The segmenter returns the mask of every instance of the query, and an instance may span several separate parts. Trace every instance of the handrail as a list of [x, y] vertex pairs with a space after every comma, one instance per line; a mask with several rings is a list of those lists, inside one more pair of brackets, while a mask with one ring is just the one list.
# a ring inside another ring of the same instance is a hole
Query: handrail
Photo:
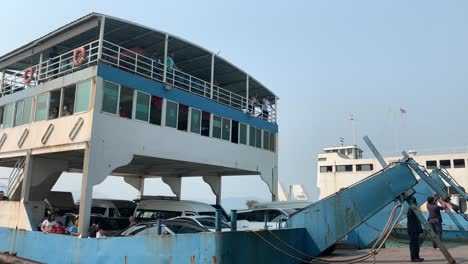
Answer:
[[[201, 96], [233, 108], [240, 110], [253, 117], [257, 117], [271, 122], [276, 123], [277, 112], [271, 105], [267, 107], [268, 111], [268, 115], [263, 115], [262, 109], [265, 107], [259, 101], [255, 102], [243, 96], [230, 91], [206, 81], [186, 73], [175, 67], [167, 69], [166, 78], [166, 83], [185, 91]], [[94, 64], [98, 61], [99, 40], [95, 40], [82, 46], [86, 51], [86, 59], [81, 65], [75, 66], [73, 62], [74, 50], [70, 50], [53, 58], [50, 58], [38, 64], [31, 66], [35, 73], [28, 85], [24, 83], [23, 78], [24, 71], [12, 72], [6, 72], [0, 87], [0, 96], [4, 96], [21, 90], [30, 88], [41, 83], [89, 66]], [[117, 45], [111, 42], [104, 40], [102, 43], [102, 56], [101, 61], [109, 65], [161, 82], [164, 80], [164, 63], [157, 61], [142, 54], [141, 51], [128, 49]]]

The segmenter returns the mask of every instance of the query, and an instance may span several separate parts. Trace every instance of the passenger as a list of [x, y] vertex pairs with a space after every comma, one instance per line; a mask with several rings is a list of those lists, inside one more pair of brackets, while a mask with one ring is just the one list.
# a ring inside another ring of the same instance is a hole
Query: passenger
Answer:
[[96, 238], [97, 233], [98, 229], [98, 224], [94, 223], [89, 227], [88, 232], [88, 236], [91, 238]]
[[59, 62], [60, 58], [57, 56], [59, 56], [56, 45], [54, 46], [49, 54], [49, 58], [47, 70], [47, 74], [48, 76], [52, 76], [52, 78], [57, 78], [58, 71], [59, 67]]
[[68, 233], [72, 236], [78, 236], [81, 234], [78, 231], [77, 225], [79, 224], [79, 219], [77, 218], [76, 220], [72, 220], [73, 224], [69, 227]]
[[68, 105], [64, 105], [63, 107], [62, 116], [67, 116], [72, 115], [72, 112], [69, 110]]
[[135, 218], [134, 216], [130, 216], [129, 218], [129, 222], [130, 226], [133, 225], [137, 224], [136, 223]]
[[[429, 215], [428, 222], [431, 224], [432, 228], [436, 234], [440, 241], [442, 238], [442, 223], [441, 210], [445, 210], [446, 208], [446, 203], [436, 194], [433, 195], [435, 196], [431, 196], [427, 198], [427, 209], [429, 213]], [[438, 248], [438, 246], [433, 240], [433, 248]], [[440, 202], [441, 206], [438, 205], [437, 202]]]
[[265, 97], [262, 101], [262, 117], [264, 120], [268, 120], [269, 115], [270, 101], [266, 98]]
[[[410, 208], [407, 213], [407, 230], [410, 240], [410, 246], [409, 244], [411, 262], [423, 262], [424, 260], [422, 257], [421, 259], [419, 255], [420, 249], [420, 245], [419, 236], [423, 231], [421, 224], [418, 218], [412, 209]], [[416, 203], [416, 199], [414, 199], [414, 203]]]
[[56, 119], [58, 117], [59, 113], [59, 108], [57, 107], [55, 107], [51, 113], [49, 115], [49, 120]]
[[0, 191], [0, 201], [4, 201], [8, 200], [8, 197], [4, 195], [4, 192], [2, 191]]
[[61, 222], [56, 222], [56, 224], [55, 224], [53, 229], [53, 233], [58, 234], [65, 234], [65, 229], [62, 225]]
[[154, 78], [158, 78], [159, 80], [160, 70], [159, 72], [161, 60], [160, 59], [157, 52], [155, 50], [150, 57], [152, 65], [153, 77]]
[[41, 225], [41, 231], [45, 233], [49, 233], [51, 229], [52, 231], [53, 232], [54, 227], [57, 222], [55, 220], [55, 216], [54, 214], [50, 214], [47, 218], [47, 219], [44, 220]]
[[252, 95], [249, 101], [248, 110], [249, 114], [253, 116], [255, 113], [255, 108], [258, 103], [257, 99], [255, 95]]
[[127, 112], [123, 111], [122, 107], [119, 107], [119, 116], [125, 118], [129, 118], [129, 116], [125, 113]]
[[173, 82], [174, 82], [174, 69], [177, 69], [174, 59], [175, 55], [172, 51], [172, 53], [170, 53], [166, 60], [167, 68], [167, 78]]
[[106, 237], [104, 233], [104, 231], [101, 226], [102, 225], [97, 224], [96, 227], [97, 231], [96, 234], [96, 238], [101, 238]]

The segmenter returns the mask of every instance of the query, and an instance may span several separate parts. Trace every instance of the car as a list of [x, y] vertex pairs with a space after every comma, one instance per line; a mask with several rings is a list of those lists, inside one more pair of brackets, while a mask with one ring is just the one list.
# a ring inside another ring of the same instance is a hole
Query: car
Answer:
[[253, 209], [239, 210], [237, 214], [237, 220], [238, 230], [257, 230], [265, 228], [265, 221], [267, 229], [278, 229], [287, 227], [286, 222], [290, 215], [296, 212], [296, 209], [288, 208], [260, 208], [258, 209]]
[[183, 200], [179, 200], [174, 198], [143, 197], [138, 203], [134, 215], [137, 221], [147, 221], [161, 219], [167, 219], [176, 217], [181, 216], [187, 216], [206, 215], [214, 217], [216, 213], [216, 209], [212, 206], [208, 204], [194, 201]]
[[[186, 234], [193, 233], [206, 232], [210, 232], [209, 229], [193, 222], [182, 219], [172, 219], [170, 220], [163, 220], [162, 227], [162, 235]], [[143, 222], [135, 224], [130, 226], [124, 230], [114, 235], [119, 237], [124, 236], [129, 236], [152, 235], [157, 235], [157, 221], [151, 221], [147, 222]]]
[[[211, 216], [179, 216], [181, 217], [177, 217], [169, 219], [170, 220], [184, 220], [192, 222], [202, 227], [204, 227], [208, 229], [213, 232], [216, 228], [216, 218]], [[231, 226], [223, 220], [221, 223], [221, 231], [229, 231], [231, 230]]]

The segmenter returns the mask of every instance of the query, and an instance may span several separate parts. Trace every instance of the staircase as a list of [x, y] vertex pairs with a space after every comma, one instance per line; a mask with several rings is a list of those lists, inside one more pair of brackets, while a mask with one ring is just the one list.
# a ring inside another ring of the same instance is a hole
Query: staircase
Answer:
[[10, 200], [19, 200], [21, 196], [21, 185], [22, 181], [25, 162], [25, 157], [21, 157], [19, 158], [18, 158], [13, 169], [10, 174], [7, 189], [7, 194]]

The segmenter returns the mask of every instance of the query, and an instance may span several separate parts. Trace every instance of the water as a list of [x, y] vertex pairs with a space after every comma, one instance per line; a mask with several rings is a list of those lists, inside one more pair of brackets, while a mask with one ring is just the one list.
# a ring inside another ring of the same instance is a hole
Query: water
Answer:
[[[386, 248], [408, 248], [409, 246], [409, 240], [401, 239], [389, 238], [386, 242]], [[466, 245], [466, 243], [460, 242], [451, 242], [443, 241], [444, 245], [449, 248], [461, 246]], [[432, 247], [432, 242], [430, 241], [424, 241], [424, 242], [421, 247]]]

